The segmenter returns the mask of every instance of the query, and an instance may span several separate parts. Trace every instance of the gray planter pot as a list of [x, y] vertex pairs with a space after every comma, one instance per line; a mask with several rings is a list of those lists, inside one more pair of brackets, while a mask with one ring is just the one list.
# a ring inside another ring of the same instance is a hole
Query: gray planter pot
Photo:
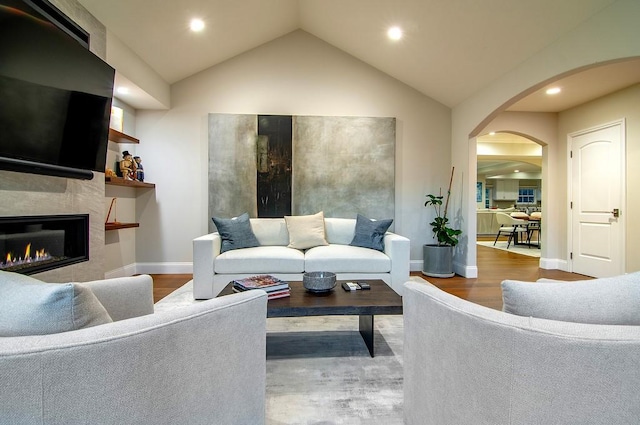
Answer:
[[430, 277], [447, 278], [452, 277], [456, 274], [453, 271], [453, 257], [454, 247], [450, 246], [441, 246], [428, 244], [423, 246], [423, 267], [422, 274]]

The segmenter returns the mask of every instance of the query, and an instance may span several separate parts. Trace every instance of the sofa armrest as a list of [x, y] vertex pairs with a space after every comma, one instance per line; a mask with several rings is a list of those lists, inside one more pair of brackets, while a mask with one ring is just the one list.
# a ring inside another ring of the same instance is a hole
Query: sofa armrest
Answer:
[[384, 237], [385, 254], [391, 259], [391, 286], [398, 294], [403, 295], [404, 283], [409, 280], [410, 258], [410, 240], [407, 238], [391, 232], [387, 232]]
[[134, 317], [150, 314], [154, 313], [153, 290], [153, 281], [150, 275], [138, 275], [140, 276], [125, 277], [100, 280], [83, 283], [89, 287], [107, 311], [113, 320], [117, 321]]
[[216, 232], [193, 239], [193, 275], [194, 287], [193, 291], [195, 299], [209, 299], [216, 296], [213, 289], [214, 266], [215, 258], [220, 255], [221, 247], [221, 236]]

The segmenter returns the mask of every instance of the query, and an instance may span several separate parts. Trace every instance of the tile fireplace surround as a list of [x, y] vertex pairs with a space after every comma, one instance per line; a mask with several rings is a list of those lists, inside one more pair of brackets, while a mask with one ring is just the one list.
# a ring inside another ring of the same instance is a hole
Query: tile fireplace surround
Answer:
[[29, 274], [38, 273], [89, 260], [89, 214], [76, 214], [74, 215], [52, 215], [0, 217], [0, 270]]

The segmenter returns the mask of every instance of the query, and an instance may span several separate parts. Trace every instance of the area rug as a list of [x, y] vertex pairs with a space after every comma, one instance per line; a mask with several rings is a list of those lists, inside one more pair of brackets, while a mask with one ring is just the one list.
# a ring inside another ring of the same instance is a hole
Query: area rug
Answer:
[[513, 243], [507, 248], [507, 241], [498, 241], [494, 247], [493, 241], [477, 241], [477, 245], [487, 246], [487, 247], [509, 252], [528, 256], [533, 257], [540, 257], [540, 249], [533, 245], [529, 247], [525, 245], [520, 245], [514, 246]]
[[[267, 352], [266, 405], [267, 425], [307, 424], [312, 425], [354, 425], [373, 424], [398, 425], [403, 423], [403, 323], [401, 315], [375, 316], [375, 357], [371, 358], [359, 332], [357, 316], [333, 316], [298, 318], [267, 318]], [[162, 311], [196, 303], [192, 297], [192, 280], [156, 304], [156, 311]], [[419, 277], [412, 277], [411, 281], [426, 282]]]

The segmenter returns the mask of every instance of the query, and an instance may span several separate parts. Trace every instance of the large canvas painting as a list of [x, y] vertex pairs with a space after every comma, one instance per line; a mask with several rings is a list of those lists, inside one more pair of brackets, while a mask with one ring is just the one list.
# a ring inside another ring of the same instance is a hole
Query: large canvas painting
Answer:
[[281, 217], [285, 215], [314, 214], [322, 210], [327, 217], [355, 218], [357, 213], [376, 219], [395, 217], [395, 118], [252, 115], [209, 114], [209, 216], [232, 217], [247, 211], [251, 217]]

